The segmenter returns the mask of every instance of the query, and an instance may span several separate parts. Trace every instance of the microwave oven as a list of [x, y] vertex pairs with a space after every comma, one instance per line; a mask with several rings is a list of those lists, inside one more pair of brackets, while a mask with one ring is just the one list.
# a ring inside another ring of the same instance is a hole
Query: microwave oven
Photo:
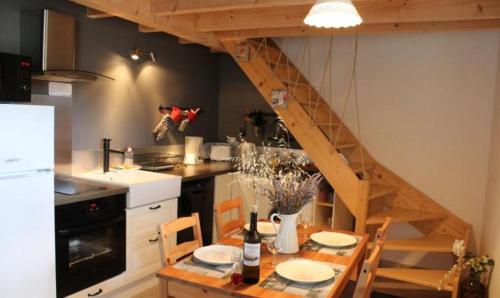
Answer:
[[4, 53], [0, 53], [0, 102], [4, 101], [7, 102], [31, 102], [31, 66], [32, 62], [30, 57], [13, 54]]

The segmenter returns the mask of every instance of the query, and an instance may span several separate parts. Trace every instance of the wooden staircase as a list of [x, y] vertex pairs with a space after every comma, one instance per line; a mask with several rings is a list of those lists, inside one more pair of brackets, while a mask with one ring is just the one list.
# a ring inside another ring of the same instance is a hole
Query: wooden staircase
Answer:
[[[355, 230], [359, 233], [373, 233], [377, 226], [383, 223], [385, 216], [391, 217], [394, 224], [407, 223], [423, 233], [424, 237], [416, 239], [398, 239], [388, 240], [385, 249], [406, 252], [451, 253], [454, 239], [462, 239], [469, 243], [470, 226], [426, 195], [376, 161], [364, 148], [336, 114], [287, 57], [272, 40], [242, 41], [250, 46], [250, 59], [247, 61], [235, 60], [270, 105], [272, 90], [289, 90], [289, 101], [287, 107], [274, 108], [276, 113], [283, 119], [288, 128], [327, 180], [334, 188], [338, 195], [356, 219]], [[441, 270], [431, 270], [419, 268], [380, 268], [376, 275], [406, 284], [412, 284], [436, 290], [439, 286], [439, 282], [449, 268]], [[457, 296], [458, 278], [443, 287], [443, 290], [451, 292], [453, 297]], [[224, 45], [229, 53], [235, 55], [238, 43], [235, 41], [225, 41]], [[361, 153], [363, 153], [365, 163], [362, 166]], [[338, 139], [334, 143], [334, 138], [338, 134]]]

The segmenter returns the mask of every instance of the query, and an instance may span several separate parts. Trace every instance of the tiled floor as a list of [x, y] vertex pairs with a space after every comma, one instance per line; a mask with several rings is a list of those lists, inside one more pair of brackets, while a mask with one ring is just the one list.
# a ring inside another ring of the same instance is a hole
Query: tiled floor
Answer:
[[133, 297], [134, 298], [160, 298], [160, 293], [159, 286], [155, 286]]

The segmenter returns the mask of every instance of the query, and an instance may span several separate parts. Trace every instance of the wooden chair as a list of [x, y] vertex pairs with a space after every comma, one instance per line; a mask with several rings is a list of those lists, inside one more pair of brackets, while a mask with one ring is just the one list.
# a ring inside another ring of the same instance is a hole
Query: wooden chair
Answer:
[[377, 232], [374, 240], [375, 244], [370, 255], [368, 259], [364, 261], [360, 272], [356, 286], [354, 292], [353, 298], [369, 298], [371, 294], [373, 283], [375, 279], [381, 256], [381, 255], [386, 238], [391, 219], [387, 217], [381, 227], [377, 229]]
[[374, 242], [376, 243], [376, 241], [381, 241], [385, 242], [385, 241], [387, 234], [388, 229], [391, 222], [391, 218], [390, 217], [386, 217], [384, 222], [382, 226], [379, 228], [378, 228], [376, 233]]
[[[199, 217], [198, 213], [194, 213], [189, 217], [182, 217], [168, 223], [160, 225], [161, 235], [161, 244], [162, 260], [166, 266], [176, 263], [178, 259], [193, 252], [198, 248], [203, 246]], [[192, 228], [193, 230], [194, 240], [185, 242], [177, 245], [172, 241], [176, 238], [172, 237], [177, 235], [178, 232], [188, 228]]]
[[[215, 207], [215, 217], [217, 234], [218, 240], [226, 237], [233, 232], [243, 227], [245, 223], [243, 201], [241, 197], [236, 197], [236, 198], [222, 202]], [[224, 223], [224, 213], [228, 212], [236, 209], [238, 210], [238, 218], [234, 219]]]

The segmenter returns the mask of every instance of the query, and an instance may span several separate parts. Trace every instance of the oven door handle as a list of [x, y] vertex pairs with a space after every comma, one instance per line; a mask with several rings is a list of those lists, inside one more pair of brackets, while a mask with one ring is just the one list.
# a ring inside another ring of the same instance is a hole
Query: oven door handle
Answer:
[[76, 235], [93, 231], [105, 228], [113, 225], [125, 220], [125, 216], [121, 215], [121, 216], [114, 218], [114, 219], [103, 222], [102, 222], [88, 226], [84, 226], [76, 228], [72, 228], [60, 230], [58, 230], [58, 235], [64, 237], [70, 237]]

